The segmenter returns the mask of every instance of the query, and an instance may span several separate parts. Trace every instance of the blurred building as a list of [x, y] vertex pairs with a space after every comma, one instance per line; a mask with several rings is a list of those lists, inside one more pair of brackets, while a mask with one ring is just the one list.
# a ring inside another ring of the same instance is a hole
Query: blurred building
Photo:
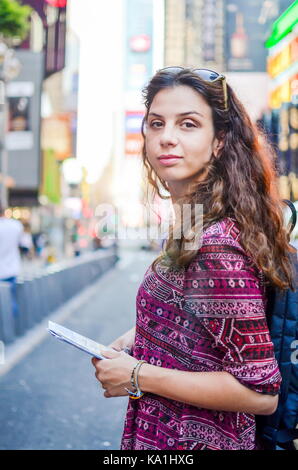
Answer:
[[253, 120], [257, 120], [267, 103], [267, 93], [269, 82], [266, 70], [266, 51], [264, 44], [272, 23], [283, 10], [290, 4], [292, 0], [263, 0], [165, 0], [165, 66], [178, 65], [213, 69], [226, 74], [229, 82], [245, 105]]
[[14, 183], [8, 190], [9, 209], [7, 214], [17, 218], [30, 220], [32, 232], [46, 232], [51, 245], [55, 246], [58, 254], [62, 254], [65, 247], [65, 227], [63, 203], [66, 182], [62, 179], [61, 162], [76, 155], [76, 130], [79, 44], [74, 34], [67, 29], [67, 0], [23, 0], [22, 3], [30, 5], [33, 9], [29, 34], [26, 40], [17, 47], [16, 54], [22, 65], [20, 75], [8, 85], [9, 125], [6, 144], [8, 151], [8, 173]]
[[[76, 158], [78, 89], [79, 61], [79, 41], [76, 35], [68, 26], [68, 11], [65, 10], [65, 40], [64, 67], [54, 73], [47, 72], [43, 85], [42, 104], [42, 114], [41, 147], [43, 163], [41, 184], [39, 194], [39, 201], [41, 205], [42, 221], [42, 227], [49, 235], [50, 240], [60, 256], [65, 253], [72, 251], [67, 248], [71, 243], [71, 234], [76, 221], [82, 217], [82, 194], [80, 186], [81, 180], [75, 182], [67, 181], [64, 176], [63, 163], [67, 160]], [[52, 15], [54, 20], [54, 11], [50, 10]], [[76, 161], [72, 166], [77, 166]]]
[[124, 62], [125, 76], [124, 87], [124, 107], [122, 117], [122, 124], [124, 133], [123, 152], [123, 158], [119, 166], [118, 186], [115, 201], [119, 209], [121, 222], [125, 225], [131, 227], [138, 227], [143, 224], [142, 215], [139, 209], [142, 199], [142, 149], [143, 139], [141, 135], [141, 124], [144, 114], [144, 107], [141, 100], [141, 90], [153, 74], [154, 24], [153, 26], [155, 0], [125, 0]]
[[177, 65], [201, 67], [223, 70], [224, 68], [224, 0], [165, 0], [165, 66]]
[[273, 24], [271, 30], [271, 34], [267, 37], [266, 45], [268, 53], [267, 68], [270, 79], [270, 84], [268, 96], [268, 107], [261, 117], [260, 122], [278, 151], [278, 163], [280, 175], [280, 189], [282, 197], [296, 201], [298, 200], [298, 1], [296, 0], [281, 15]]

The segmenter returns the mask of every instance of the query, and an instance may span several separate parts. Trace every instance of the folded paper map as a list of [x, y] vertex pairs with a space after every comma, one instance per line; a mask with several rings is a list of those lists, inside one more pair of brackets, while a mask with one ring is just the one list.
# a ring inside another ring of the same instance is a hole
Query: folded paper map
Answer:
[[105, 350], [111, 350], [111, 349], [88, 338], [77, 333], [54, 322], [49, 321], [48, 326], [48, 330], [52, 335], [61, 340], [76, 347], [77, 348], [99, 359], [107, 359], [102, 356], [101, 352]]

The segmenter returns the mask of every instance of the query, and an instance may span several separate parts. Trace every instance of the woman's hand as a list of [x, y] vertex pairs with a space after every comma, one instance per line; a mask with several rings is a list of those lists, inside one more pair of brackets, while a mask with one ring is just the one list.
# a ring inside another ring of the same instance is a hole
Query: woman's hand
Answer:
[[122, 351], [121, 352], [113, 351], [105, 351], [101, 354], [108, 359], [106, 360], [102, 360], [92, 357], [91, 361], [96, 370], [95, 375], [97, 379], [105, 390], [104, 396], [107, 397], [127, 396], [128, 393], [125, 388], [132, 390], [131, 382], [130, 381], [133, 368], [138, 361], [134, 358]]
[[116, 351], [120, 351], [125, 349], [126, 348], [130, 350], [132, 347], [134, 343], [135, 337], [135, 327], [132, 328], [132, 329], [128, 331], [120, 337], [118, 338], [110, 344], [109, 343], [108, 347], [116, 350]]

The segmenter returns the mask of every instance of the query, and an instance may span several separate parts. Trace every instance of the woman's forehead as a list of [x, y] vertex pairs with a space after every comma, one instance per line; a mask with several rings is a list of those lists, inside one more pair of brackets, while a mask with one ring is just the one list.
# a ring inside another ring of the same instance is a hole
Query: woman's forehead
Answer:
[[165, 113], [174, 114], [180, 114], [194, 112], [206, 117], [211, 117], [211, 108], [200, 94], [189, 86], [179, 85], [180, 86], [171, 87], [160, 90], [155, 96], [152, 102], [149, 110], [149, 114], [153, 113], [161, 115]]

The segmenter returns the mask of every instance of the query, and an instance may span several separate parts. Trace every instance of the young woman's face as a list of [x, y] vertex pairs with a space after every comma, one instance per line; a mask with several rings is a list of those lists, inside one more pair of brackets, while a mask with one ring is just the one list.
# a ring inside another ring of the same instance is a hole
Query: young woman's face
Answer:
[[147, 158], [158, 176], [168, 183], [172, 196], [183, 196], [188, 183], [194, 180], [199, 180], [205, 172], [205, 167], [211, 157], [213, 151], [216, 155], [219, 140], [215, 139], [211, 108], [201, 96], [190, 87], [180, 85], [159, 91], [155, 96], [150, 107], [148, 116], [145, 140]]

